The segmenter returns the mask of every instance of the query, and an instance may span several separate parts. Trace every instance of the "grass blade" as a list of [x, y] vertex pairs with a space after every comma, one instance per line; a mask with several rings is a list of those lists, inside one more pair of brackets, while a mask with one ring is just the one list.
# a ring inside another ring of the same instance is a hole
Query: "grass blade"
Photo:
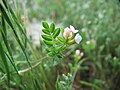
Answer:
[[9, 87], [10, 85], [10, 79], [9, 68], [6, 56], [5, 55], [1, 42], [0, 43], [0, 55], [5, 67], [7, 75], [8, 85]]
[[14, 24], [12, 22], [11, 18], [8, 16], [10, 16], [6, 11], [6, 10], [2, 5], [0, 2], [0, 8], [3, 15], [3, 16], [12, 29], [15, 36], [15, 38], [19, 44], [24, 54], [29, 65], [31, 68], [31, 65], [29, 61], [28, 57], [25, 51], [26, 51], [22, 43], [21, 42], [19, 37], [16, 31]]

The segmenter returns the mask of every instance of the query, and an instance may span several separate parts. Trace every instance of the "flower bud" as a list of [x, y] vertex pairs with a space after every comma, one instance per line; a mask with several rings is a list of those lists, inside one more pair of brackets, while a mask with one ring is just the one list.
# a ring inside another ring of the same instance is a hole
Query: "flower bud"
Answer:
[[80, 50], [76, 50], [75, 54], [78, 55], [80, 55]]

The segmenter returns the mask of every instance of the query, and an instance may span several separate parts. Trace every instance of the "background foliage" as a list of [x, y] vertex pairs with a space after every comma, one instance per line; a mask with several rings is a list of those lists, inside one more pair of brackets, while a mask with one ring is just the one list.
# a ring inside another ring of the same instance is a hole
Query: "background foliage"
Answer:
[[[119, 17], [120, 19], [119, 10], [120, 12], [119, 2], [116, 0], [74, 0], [27, 0], [10, 0], [9, 2], [5, 0], [1, 0], [0, 3], [0, 89], [8, 89], [37, 90], [56, 90], [70, 90], [70, 87], [79, 90], [81, 89], [86, 90], [119, 90], [119, 84], [118, 84], [120, 68], [120, 38], [119, 40], [120, 32], [120, 25]], [[76, 27], [79, 31], [83, 39], [80, 45], [73, 45], [67, 48], [64, 53], [65, 57], [57, 60], [53, 60], [53, 58], [48, 56], [45, 50], [45, 44], [40, 40], [41, 44], [39, 48], [34, 46], [32, 43], [32, 39], [28, 38], [26, 34], [26, 28], [28, 17], [31, 23], [32, 21], [40, 22], [48, 19], [57, 23], [62, 23], [63, 27], [68, 27], [66, 26], [72, 25]], [[84, 54], [84, 56], [80, 58], [75, 57], [75, 50], [80, 49]], [[23, 71], [28, 70], [25, 72]]]

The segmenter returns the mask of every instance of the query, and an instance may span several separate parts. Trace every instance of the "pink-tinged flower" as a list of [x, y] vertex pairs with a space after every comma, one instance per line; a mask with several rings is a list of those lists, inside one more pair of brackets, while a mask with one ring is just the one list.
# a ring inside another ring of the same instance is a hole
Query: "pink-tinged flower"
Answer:
[[72, 36], [73, 33], [77, 33], [79, 31], [74, 29], [76, 28], [74, 28], [71, 24], [69, 29], [68, 27], [66, 28], [65, 29], [63, 35], [66, 39], [67, 38], [70, 36]]
[[70, 36], [72, 36], [72, 30], [71, 29], [67, 27], [67, 28], [64, 29], [63, 37], [64, 36], [66, 38]]
[[74, 39], [74, 40], [78, 45], [82, 39], [82, 37], [77, 33]]

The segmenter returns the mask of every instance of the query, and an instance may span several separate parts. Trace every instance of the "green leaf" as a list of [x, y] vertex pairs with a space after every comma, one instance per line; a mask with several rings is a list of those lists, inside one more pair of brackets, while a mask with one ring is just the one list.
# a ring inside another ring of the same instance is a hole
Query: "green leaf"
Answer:
[[64, 28], [62, 28], [61, 31], [62, 35], [64, 32]]
[[50, 41], [52, 41], [52, 37], [50, 36], [45, 35], [41, 35], [43, 39]]
[[58, 40], [54, 42], [57, 46], [58, 45], [63, 44]]
[[49, 52], [48, 55], [52, 57], [56, 54], [52, 52]]
[[65, 49], [66, 47], [66, 45], [64, 45], [60, 47], [59, 50], [61, 50], [61, 51]]
[[60, 33], [60, 28], [58, 28], [54, 31], [53, 36], [53, 38], [56, 38]]
[[46, 22], [42, 22], [43, 27], [48, 29], [49, 27], [48, 23]]
[[62, 55], [58, 54], [57, 56], [58, 58], [62, 58]]
[[59, 41], [64, 42], [66, 40], [64, 38], [59, 36], [58, 39]]
[[43, 40], [46, 45], [52, 46], [54, 44], [52, 43], [54, 42], [50, 41]]
[[46, 51], [49, 52], [51, 51], [50, 48], [46, 48]]
[[42, 31], [46, 34], [50, 34], [49, 29], [42, 29]]
[[50, 32], [53, 33], [55, 28], [55, 24], [53, 22], [50, 26]]

